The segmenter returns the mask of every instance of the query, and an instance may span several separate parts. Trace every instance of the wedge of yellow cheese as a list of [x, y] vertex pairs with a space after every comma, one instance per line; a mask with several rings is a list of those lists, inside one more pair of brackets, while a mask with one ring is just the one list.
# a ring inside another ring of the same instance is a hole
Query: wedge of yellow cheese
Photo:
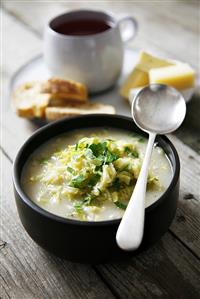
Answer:
[[141, 70], [145, 72], [149, 72], [152, 68], [158, 68], [167, 66], [174, 65], [174, 63], [170, 61], [165, 59], [161, 59], [157, 57], [151, 55], [143, 51], [141, 51], [139, 55], [139, 59], [137, 64], [136, 67]]
[[140, 70], [141, 69], [135, 68], [131, 73], [123, 84], [120, 89], [120, 95], [124, 98], [128, 99], [129, 93], [129, 92], [131, 89], [141, 87], [147, 85], [149, 82], [149, 78], [148, 73]]
[[139, 56], [139, 59], [135, 67], [123, 84], [120, 89], [120, 95], [125, 98], [128, 99], [130, 89], [141, 87], [146, 85], [149, 84], [149, 71], [153, 68], [158, 68], [173, 65], [173, 63], [167, 60], [161, 59], [142, 51]]
[[175, 87], [175, 88], [180, 90], [194, 87], [195, 81], [195, 73], [193, 69], [187, 64], [183, 63], [178, 63], [178, 64], [170, 66], [159, 68], [151, 69], [149, 72], [149, 82], [152, 83], [161, 83], [169, 85]]

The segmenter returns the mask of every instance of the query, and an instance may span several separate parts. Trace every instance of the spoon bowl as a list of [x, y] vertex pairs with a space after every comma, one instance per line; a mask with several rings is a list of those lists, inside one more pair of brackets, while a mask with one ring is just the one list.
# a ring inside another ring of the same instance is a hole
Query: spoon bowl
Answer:
[[175, 89], [169, 86], [161, 84], [152, 84], [140, 90], [132, 102], [132, 117], [138, 127], [149, 134], [149, 139], [140, 173], [132, 195], [123, 217], [118, 228], [116, 236], [116, 240], [119, 247], [124, 250], [135, 250], [140, 246], [143, 237], [145, 201], [148, 174], [148, 170], [155, 139], [157, 134], [165, 134], [176, 130], [180, 126], [184, 119], [186, 112], [186, 105], [183, 96]]
[[183, 97], [177, 90], [172, 87], [162, 84], [152, 84], [147, 86], [138, 92], [132, 104], [132, 116], [135, 122], [143, 131], [156, 133], [159, 134], [166, 134], [175, 131], [179, 127], [183, 120], [185, 116], [186, 110], [186, 106], [185, 101]]

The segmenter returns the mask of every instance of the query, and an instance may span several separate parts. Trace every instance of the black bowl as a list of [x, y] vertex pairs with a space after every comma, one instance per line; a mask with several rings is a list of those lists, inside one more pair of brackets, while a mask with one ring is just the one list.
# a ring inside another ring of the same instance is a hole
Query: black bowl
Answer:
[[60, 134], [80, 128], [99, 127], [111, 127], [133, 131], [145, 136], [146, 134], [139, 129], [130, 118], [116, 115], [105, 115], [88, 115], [62, 120], [49, 124], [35, 132], [24, 144], [19, 151], [14, 163], [14, 173], [13, 178], [16, 203], [20, 219], [25, 229], [32, 239], [41, 246], [60, 257], [73, 261], [79, 262], [98, 263], [113, 259], [117, 259], [127, 257], [143, 250], [157, 241], [167, 230], [172, 221], [176, 211], [179, 189], [179, 182], [180, 164], [177, 152], [172, 144], [166, 136], [158, 136], [156, 141], [160, 147], [162, 147], [171, 162], [173, 170], [173, 177], [169, 186], [162, 196], [154, 203], [145, 210], [145, 219], [144, 234], [142, 244], [136, 252], [126, 252], [122, 250], [117, 246], [115, 238], [116, 233], [120, 220], [112, 220], [97, 222], [87, 222], [63, 218], [46, 211], [35, 204], [24, 192], [21, 186], [21, 174], [25, 163], [31, 154], [42, 144], [51, 138]]

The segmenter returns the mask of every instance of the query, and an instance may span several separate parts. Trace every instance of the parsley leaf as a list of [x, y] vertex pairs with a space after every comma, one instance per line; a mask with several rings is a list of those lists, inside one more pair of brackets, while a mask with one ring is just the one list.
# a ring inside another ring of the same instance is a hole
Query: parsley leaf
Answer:
[[126, 153], [130, 153], [130, 148], [127, 146], [125, 146], [124, 151]]
[[82, 202], [78, 202], [74, 204], [74, 209], [75, 207], [76, 212], [81, 213], [79, 212], [83, 212], [83, 203]]
[[71, 183], [70, 184], [71, 187], [77, 188], [81, 188], [85, 186], [85, 177], [82, 175], [80, 175], [72, 179]]
[[42, 158], [38, 159], [39, 164], [43, 165], [48, 164], [48, 159], [44, 157], [40, 157]]
[[117, 207], [121, 209], [126, 210], [127, 205], [119, 201], [117, 201], [113, 203], [117, 206]]
[[67, 171], [74, 175], [75, 173], [74, 169], [70, 167], [67, 167]]
[[88, 195], [88, 197], [87, 195], [83, 201], [83, 204], [88, 205], [92, 204], [90, 203], [96, 198], [94, 196], [90, 195]]
[[83, 208], [85, 207], [83, 206], [90, 205], [92, 201], [93, 201], [95, 197], [91, 195], [86, 196], [83, 200], [77, 202], [73, 205], [75, 210], [76, 210], [77, 214], [78, 212], [79, 214], [84, 212]]
[[95, 184], [96, 186], [96, 184], [100, 178], [101, 177], [100, 174], [96, 173], [89, 179], [88, 183], [88, 187], [93, 187]]
[[108, 164], [113, 162], [119, 158], [119, 156], [118, 155], [113, 153], [109, 151], [107, 151], [105, 159], [105, 163], [107, 163]]
[[91, 144], [89, 147], [93, 154], [96, 158], [97, 166], [99, 166], [104, 163], [104, 164], [108, 164], [111, 163], [119, 158], [119, 156], [109, 151], [107, 147], [107, 142], [103, 142], [101, 143], [95, 144]]
[[112, 186], [116, 191], [120, 191], [119, 190], [121, 186], [120, 183], [119, 178], [116, 178], [112, 185]]
[[139, 157], [139, 153], [135, 150], [132, 150], [129, 155], [134, 156], [132, 157], [138, 158]]
[[95, 167], [95, 171], [102, 171], [102, 166], [104, 165], [100, 164], [102, 165], [98, 165]]
[[139, 154], [137, 150], [133, 150], [129, 148], [131, 147], [126, 146], [124, 149], [124, 152], [128, 154], [128, 156], [132, 156], [136, 158], [140, 157], [139, 156]]
[[145, 139], [143, 137], [139, 137], [138, 140], [138, 142], [143, 143], [145, 142]]
[[105, 142], [100, 143], [94, 144], [94, 143], [89, 146], [89, 147], [92, 151], [94, 156], [99, 157], [100, 155], [104, 155], [104, 153], [106, 149], [107, 143]]

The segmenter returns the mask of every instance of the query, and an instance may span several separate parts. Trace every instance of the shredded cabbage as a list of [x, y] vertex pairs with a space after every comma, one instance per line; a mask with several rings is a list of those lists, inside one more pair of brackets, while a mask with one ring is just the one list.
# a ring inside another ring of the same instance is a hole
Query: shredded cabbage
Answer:
[[[83, 137], [77, 144], [67, 146], [66, 149], [55, 152], [51, 157], [42, 162], [42, 170], [40, 175], [35, 179], [41, 181], [42, 187], [37, 200], [44, 203], [48, 199], [54, 202], [58, 202], [61, 200], [70, 200], [74, 202], [74, 212], [80, 219], [84, 219], [84, 207], [90, 206], [94, 212], [98, 211], [104, 201], [108, 200], [121, 209], [125, 209], [134, 187], [140, 171], [142, 161], [137, 146], [137, 142], [133, 143], [128, 143], [124, 141], [108, 139], [103, 139], [95, 136], [89, 138]], [[159, 183], [157, 178], [149, 174], [148, 179], [148, 186], [152, 188], [156, 187]]]

